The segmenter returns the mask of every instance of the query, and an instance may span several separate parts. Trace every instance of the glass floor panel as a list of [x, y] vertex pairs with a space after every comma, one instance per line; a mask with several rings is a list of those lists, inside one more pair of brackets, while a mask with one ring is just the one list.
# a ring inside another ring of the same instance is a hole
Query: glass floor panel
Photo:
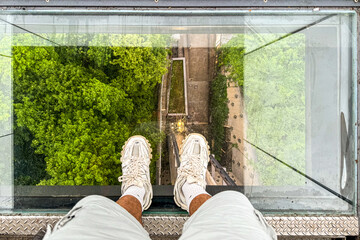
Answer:
[[122, 146], [130, 136], [140, 134], [148, 139], [153, 149], [150, 170], [156, 200], [152, 212], [181, 212], [172, 201], [172, 189], [176, 176], [176, 148], [181, 149], [181, 141], [190, 133], [197, 132], [205, 136], [215, 159], [235, 185], [229, 187], [218, 170], [209, 164], [208, 190], [213, 194], [230, 189], [244, 193], [256, 208], [265, 213], [294, 214], [354, 214], [356, 201], [356, 61], [356, 14], [350, 11], [139, 11], [0, 11], [0, 210], [5, 211], [56, 211], [63, 206], [66, 210], [80, 197], [92, 194], [101, 194], [115, 199], [120, 192], [120, 184], [117, 179], [122, 174], [120, 159]]

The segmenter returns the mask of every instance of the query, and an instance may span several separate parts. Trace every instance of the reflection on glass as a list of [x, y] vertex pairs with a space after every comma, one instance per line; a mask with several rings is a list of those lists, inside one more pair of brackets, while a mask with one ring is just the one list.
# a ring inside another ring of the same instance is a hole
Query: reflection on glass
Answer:
[[13, 137], [12, 134], [12, 108], [11, 104], [12, 100], [11, 68], [11, 37], [9, 33], [10, 27], [6, 24], [0, 23], [0, 209], [8, 209], [13, 207], [13, 193], [12, 156], [13, 151], [12, 144]]
[[[244, 94], [244, 103], [246, 111], [245, 116], [248, 122], [246, 134], [246, 140], [262, 148], [266, 147], [266, 151], [280, 159], [286, 159], [287, 163], [303, 172], [305, 169], [305, 60], [305, 34], [294, 34], [280, 41], [278, 41], [262, 49], [245, 54], [242, 86]], [[278, 163], [257, 149], [256, 152], [250, 152], [248, 158], [253, 159], [254, 164], [259, 180], [262, 185], [295, 185], [304, 184], [305, 179], [297, 173], [286, 168], [279, 167]], [[247, 35], [245, 39], [246, 45], [250, 48], [258, 42], [257, 36], [251, 35]], [[266, 33], [264, 38], [267, 38]]]
[[[128, 15], [57, 15], [12, 15], [12, 33], [0, 37], [0, 77], [0, 129], [4, 135], [13, 128], [14, 140], [1, 138], [1, 154], [10, 154], [6, 163], [14, 163], [14, 179], [5, 178], [16, 185], [118, 185], [117, 178], [121, 174], [120, 159], [121, 147], [130, 135], [140, 134], [149, 139], [152, 147], [151, 177], [153, 184], [173, 184], [176, 164], [173, 145], [168, 142], [173, 133], [178, 146], [188, 133], [199, 132], [207, 137], [211, 152], [238, 186], [243, 186], [243, 191], [257, 208], [267, 211], [289, 211], [306, 212], [327, 211], [352, 212], [355, 193], [354, 159], [355, 155], [355, 101], [352, 70], [353, 38], [352, 14], [297, 14], [278, 13], [277, 15], [255, 14], [188, 16], [185, 23], [180, 16], [146, 15], [142, 16]], [[223, 185], [221, 175], [208, 169], [214, 184]]]

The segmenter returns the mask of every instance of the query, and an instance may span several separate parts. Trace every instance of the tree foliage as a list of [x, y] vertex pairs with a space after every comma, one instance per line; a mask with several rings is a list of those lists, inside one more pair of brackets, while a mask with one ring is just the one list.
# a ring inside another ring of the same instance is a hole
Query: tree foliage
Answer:
[[221, 162], [221, 157], [223, 154], [222, 150], [221, 150], [224, 145], [225, 141], [225, 127], [228, 117], [229, 111], [227, 103], [228, 102], [227, 93], [227, 78], [219, 72], [215, 78], [211, 83], [211, 90], [210, 105], [211, 117], [210, 130], [211, 138], [214, 142], [212, 146], [211, 152], [216, 156], [217, 160]]
[[0, 137], [0, 179], [0, 185], [12, 185], [12, 178], [11, 173], [12, 165], [11, 161], [12, 157], [12, 152], [11, 148], [12, 144], [12, 118], [11, 114], [12, 110], [12, 106], [11, 105], [12, 101], [11, 68], [11, 58], [9, 57], [11, 54], [11, 45], [9, 40], [8, 42], [8, 36], [1, 35], [0, 38]]
[[[166, 71], [167, 63], [167, 49], [154, 46], [160, 41], [166, 41], [167, 36], [153, 35], [118, 35], [113, 40], [111, 47], [45, 47], [17, 46], [13, 48], [14, 108], [16, 120], [15, 128], [19, 136], [31, 136], [31, 146], [39, 156], [42, 156], [46, 164], [46, 170], [47, 176], [39, 183], [43, 185], [98, 185], [117, 184], [117, 178], [121, 173], [119, 158], [122, 146], [128, 137], [132, 135], [140, 124], [154, 120], [157, 98], [157, 86], [161, 81], [161, 77]], [[151, 143], [155, 144], [159, 137], [159, 132], [152, 128], [146, 130]], [[101, 41], [101, 36], [99, 36], [92, 41]], [[122, 42], [130, 43], [130, 46], [123, 46]]]

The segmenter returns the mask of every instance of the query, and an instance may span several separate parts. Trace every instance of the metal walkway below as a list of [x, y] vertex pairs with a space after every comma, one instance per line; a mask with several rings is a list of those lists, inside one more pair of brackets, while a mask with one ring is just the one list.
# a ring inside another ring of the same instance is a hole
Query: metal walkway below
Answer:
[[[265, 216], [266, 220], [275, 230], [280, 238], [289, 239], [286, 237], [302, 237], [297, 239], [308, 239], [311, 237], [321, 237], [321, 239], [328, 239], [330, 238], [343, 239], [347, 236], [358, 236], [359, 232], [357, 217], [342, 216], [336, 217], [332, 216], [328, 217], [293, 217]], [[26, 237], [41, 239], [44, 234], [47, 224], [53, 225], [64, 215], [58, 215], [46, 216], [40, 215], [34, 216], [0, 216], [1, 223], [0, 228], [0, 238], [4, 237], [7, 239], [19, 239], [18, 236], [23, 237], [20, 239], [27, 239]], [[181, 234], [183, 225], [189, 217], [185, 215], [148, 215], [143, 217], [143, 223], [145, 228], [153, 239], [177, 239]]]

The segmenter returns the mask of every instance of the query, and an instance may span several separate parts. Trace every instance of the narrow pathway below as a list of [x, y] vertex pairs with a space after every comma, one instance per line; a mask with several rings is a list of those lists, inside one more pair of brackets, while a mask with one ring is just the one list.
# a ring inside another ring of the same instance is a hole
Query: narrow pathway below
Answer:
[[209, 98], [210, 84], [214, 77], [215, 65], [215, 44], [216, 38], [214, 34], [191, 34], [187, 35], [183, 35], [179, 42], [182, 46], [178, 48], [183, 50], [183, 56], [186, 60], [187, 72], [187, 88], [188, 110], [187, 128], [189, 132], [197, 132], [202, 134], [206, 137], [208, 137], [209, 119]]

